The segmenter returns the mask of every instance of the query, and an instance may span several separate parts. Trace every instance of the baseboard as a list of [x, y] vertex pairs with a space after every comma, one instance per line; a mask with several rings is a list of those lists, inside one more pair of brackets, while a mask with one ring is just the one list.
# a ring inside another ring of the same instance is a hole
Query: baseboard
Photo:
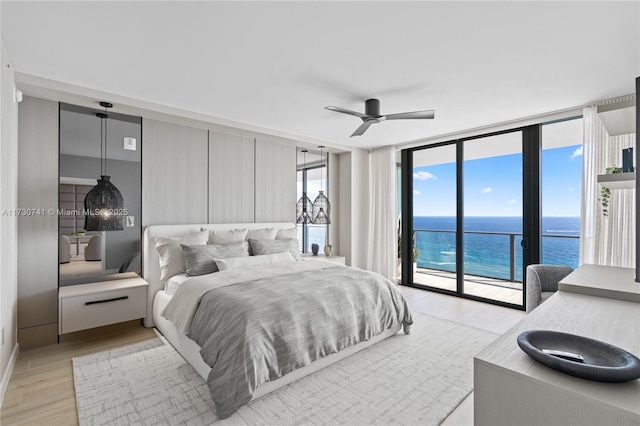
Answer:
[[16, 344], [10, 358], [1, 380], [0, 385], [0, 408], [2, 405], [4, 396], [9, 384], [12, 373], [19, 351], [19, 345], [17, 342]]

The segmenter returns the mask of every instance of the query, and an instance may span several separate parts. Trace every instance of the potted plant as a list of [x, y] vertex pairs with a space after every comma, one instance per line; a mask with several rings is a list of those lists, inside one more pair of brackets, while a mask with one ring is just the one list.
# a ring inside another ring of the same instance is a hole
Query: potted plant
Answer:
[[[602, 212], [603, 216], [609, 216], [608, 206], [609, 208], [609, 201], [611, 193], [609, 188], [605, 186], [602, 186], [600, 192], [600, 200], [602, 207]], [[622, 168], [613, 166], [606, 168], [606, 174], [611, 174], [622, 173]]]

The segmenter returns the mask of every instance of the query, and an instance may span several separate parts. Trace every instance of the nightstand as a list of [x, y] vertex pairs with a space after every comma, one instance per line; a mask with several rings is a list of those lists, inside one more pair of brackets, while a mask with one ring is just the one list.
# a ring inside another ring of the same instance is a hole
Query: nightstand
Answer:
[[311, 253], [304, 253], [300, 255], [304, 259], [311, 258], [315, 258], [325, 260], [333, 261], [339, 263], [343, 265], [346, 265], [346, 258], [343, 256], [331, 255], [333, 256], [328, 256], [319, 253], [317, 256], [313, 256], [313, 254]]
[[147, 291], [148, 283], [140, 277], [136, 277], [60, 287], [58, 296], [59, 302], [59, 334], [64, 334], [146, 317]]

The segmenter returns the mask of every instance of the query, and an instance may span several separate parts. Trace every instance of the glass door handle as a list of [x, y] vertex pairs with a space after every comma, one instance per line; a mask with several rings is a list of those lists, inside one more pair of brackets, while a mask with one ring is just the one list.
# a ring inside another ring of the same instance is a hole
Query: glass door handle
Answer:
[[523, 238], [520, 243], [521, 247], [526, 250], [527, 249], [529, 248], [528, 239], [529, 238], [524, 237]]

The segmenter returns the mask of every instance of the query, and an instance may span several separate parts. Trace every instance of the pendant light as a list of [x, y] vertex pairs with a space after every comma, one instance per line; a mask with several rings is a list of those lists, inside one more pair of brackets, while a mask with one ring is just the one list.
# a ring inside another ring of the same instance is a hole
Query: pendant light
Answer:
[[[312, 223], [314, 210], [313, 205], [311, 201], [308, 197], [306, 192], [306, 188], [303, 188], [303, 194], [301, 198], [297, 201], [296, 208], [296, 223]], [[303, 172], [306, 171], [306, 156], [307, 150], [302, 150], [303, 156]]]
[[[314, 224], [330, 224], [330, 211], [331, 207], [328, 198], [324, 195], [323, 186], [323, 170], [326, 166], [321, 168], [321, 185], [318, 196], [316, 198], [313, 203], [313, 207], [315, 214], [313, 221]], [[321, 163], [323, 160], [323, 152], [324, 146], [319, 146], [321, 154]]]
[[86, 213], [85, 222], [85, 231], [115, 231], [124, 229], [122, 217], [123, 209], [123, 198], [120, 192], [110, 181], [110, 177], [107, 173], [107, 117], [107, 108], [113, 107], [112, 103], [100, 102], [100, 105], [105, 109], [104, 113], [98, 113], [95, 115], [101, 119], [101, 131], [100, 135], [101, 149], [100, 155], [101, 165], [101, 175], [96, 184], [87, 194], [84, 201]]

